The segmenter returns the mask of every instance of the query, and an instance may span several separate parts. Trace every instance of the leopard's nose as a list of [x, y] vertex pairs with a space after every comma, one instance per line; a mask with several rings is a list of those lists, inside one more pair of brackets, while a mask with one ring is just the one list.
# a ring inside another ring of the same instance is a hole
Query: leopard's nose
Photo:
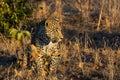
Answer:
[[58, 42], [60, 42], [64, 39], [62, 38], [64, 37], [60, 38]]
[[52, 40], [51, 38], [52, 43], [57, 43], [58, 41], [58, 39], [57, 38], [53, 38]]
[[63, 36], [62, 38], [59, 39], [63, 40]]

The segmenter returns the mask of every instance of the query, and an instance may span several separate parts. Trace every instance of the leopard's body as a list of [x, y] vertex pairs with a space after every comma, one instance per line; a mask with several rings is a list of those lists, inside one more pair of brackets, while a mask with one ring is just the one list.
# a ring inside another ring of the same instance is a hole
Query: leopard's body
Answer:
[[[36, 65], [37, 63], [37, 71], [45, 70], [48, 71], [55, 71], [59, 62], [60, 58], [59, 45], [59, 43], [63, 37], [63, 35], [61, 29], [60, 23], [58, 19], [54, 17], [51, 17], [47, 19], [47, 20], [40, 23], [34, 37], [33, 36], [33, 40], [32, 43], [36, 46], [38, 51], [41, 50], [42, 52], [42, 54], [39, 54], [38, 52], [38, 56], [35, 60]], [[34, 55], [34, 52], [33, 53]]]

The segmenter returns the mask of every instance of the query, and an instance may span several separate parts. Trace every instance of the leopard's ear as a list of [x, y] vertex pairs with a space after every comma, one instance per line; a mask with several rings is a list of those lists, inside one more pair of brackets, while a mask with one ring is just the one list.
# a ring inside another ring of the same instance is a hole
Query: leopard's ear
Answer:
[[45, 27], [48, 27], [49, 23], [49, 21], [47, 19], [45, 22]]
[[46, 22], [45, 24], [46, 28], [48, 26], [48, 22]]

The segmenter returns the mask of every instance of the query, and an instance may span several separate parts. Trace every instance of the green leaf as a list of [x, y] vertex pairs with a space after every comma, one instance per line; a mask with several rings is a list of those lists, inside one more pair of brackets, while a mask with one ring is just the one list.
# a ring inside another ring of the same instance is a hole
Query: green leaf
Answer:
[[16, 36], [17, 41], [18, 40], [22, 40], [24, 36], [25, 35], [21, 32], [18, 32]]
[[31, 38], [31, 35], [29, 31], [23, 31], [24, 37]]
[[14, 38], [16, 38], [16, 36], [18, 32], [18, 30], [14, 28], [11, 28], [10, 30], [9, 28], [8, 35]]

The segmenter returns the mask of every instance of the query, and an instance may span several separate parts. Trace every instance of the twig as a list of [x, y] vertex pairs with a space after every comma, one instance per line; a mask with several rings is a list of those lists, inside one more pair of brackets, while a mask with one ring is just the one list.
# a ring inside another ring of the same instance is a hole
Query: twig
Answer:
[[104, 4], [104, 0], [102, 0], [102, 4], [100, 12], [99, 18], [97, 26], [97, 31], [100, 30], [100, 23], [102, 15], [103, 8]]

